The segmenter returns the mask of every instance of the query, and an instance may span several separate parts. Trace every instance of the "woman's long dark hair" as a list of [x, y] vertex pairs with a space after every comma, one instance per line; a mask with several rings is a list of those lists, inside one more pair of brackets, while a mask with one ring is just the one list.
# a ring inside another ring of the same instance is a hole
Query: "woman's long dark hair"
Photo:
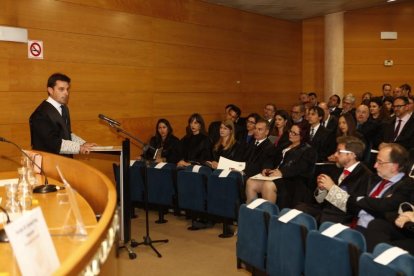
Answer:
[[205, 123], [203, 118], [202, 117], [199, 113], [195, 113], [191, 115], [188, 120], [188, 124], [186, 128], [186, 136], [188, 137], [193, 135], [192, 131], [190, 126], [191, 122], [195, 121], [200, 124], [200, 133], [204, 134], [205, 136], [207, 133], [205, 127]]
[[[159, 119], [156, 125], [155, 130], [155, 134], [156, 144], [162, 146], [163, 144], [173, 133], [173, 129], [170, 123], [167, 119], [162, 118], [160, 119]], [[164, 142], [161, 136], [158, 131], [158, 128], [161, 123], [165, 124], [168, 130], [167, 136], [166, 137]]]

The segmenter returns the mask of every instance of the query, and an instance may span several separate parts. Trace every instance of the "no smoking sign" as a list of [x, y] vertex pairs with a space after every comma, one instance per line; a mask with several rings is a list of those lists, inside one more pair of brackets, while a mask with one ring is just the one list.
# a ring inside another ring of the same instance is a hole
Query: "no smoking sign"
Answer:
[[29, 40], [28, 43], [28, 58], [31, 59], [43, 59], [43, 52], [44, 50], [43, 45], [43, 41], [35, 40]]

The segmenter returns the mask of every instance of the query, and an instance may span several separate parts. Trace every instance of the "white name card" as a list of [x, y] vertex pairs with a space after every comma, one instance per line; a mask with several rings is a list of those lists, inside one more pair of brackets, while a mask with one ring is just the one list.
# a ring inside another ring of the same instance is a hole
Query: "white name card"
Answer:
[[59, 268], [60, 264], [57, 254], [40, 207], [38, 207], [28, 212], [23, 214], [20, 218], [13, 222], [6, 225], [5, 230], [7, 234], [14, 252], [20, 271], [23, 276], [28, 275], [38, 276], [45, 275], [51, 275], [55, 270]]
[[167, 163], [163, 162], [161, 162], [157, 164], [154, 168], [158, 169], [162, 169]]
[[350, 228], [349, 227], [341, 224], [339, 223], [335, 223], [337, 224], [334, 224], [328, 228], [324, 230], [321, 234], [332, 238], [334, 237], [346, 229]]

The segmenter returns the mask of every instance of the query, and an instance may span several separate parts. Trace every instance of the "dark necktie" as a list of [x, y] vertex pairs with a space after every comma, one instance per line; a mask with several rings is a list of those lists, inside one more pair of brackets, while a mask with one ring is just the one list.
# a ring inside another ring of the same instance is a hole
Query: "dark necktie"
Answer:
[[394, 132], [393, 138], [393, 142], [394, 141], [397, 139], [401, 125], [401, 121], [403, 120], [399, 119], [398, 118], [398, 122]]
[[256, 148], [259, 144], [259, 141], [256, 141], [255, 144]]
[[312, 141], [315, 133], [314, 132], [314, 128], [311, 128], [310, 136], [310, 140]]
[[325, 121], [322, 121], [321, 124], [322, 127], [325, 127]]
[[384, 189], [386, 184], [387, 184], [391, 181], [384, 179], [383, 179], [378, 186], [370, 195], [371, 198], [377, 198], [381, 193]]
[[62, 113], [62, 117], [64, 120], [67, 126], [68, 124], [68, 112], [65, 105], [61, 105]]

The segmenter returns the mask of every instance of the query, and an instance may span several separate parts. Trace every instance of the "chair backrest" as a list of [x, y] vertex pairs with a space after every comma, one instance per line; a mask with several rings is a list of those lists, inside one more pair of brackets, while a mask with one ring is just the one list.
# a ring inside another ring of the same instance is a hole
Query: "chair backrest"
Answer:
[[[268, 244], [267, 245], [267, 265], [266, 270], [269, 275], [302, 275], [304, 271], [306, 242], [306, 238], [309, 231], [317, 229], [317, 224], [315, 219], [311, 216], [305, 213], [287, 208], [283, 208], [279, 215], [270, 217]], [[285, 218], [290, 215], [288, 222], [284, 222], [279, 219]], [[292, 219], [292, 212], [296, 215]]]
[[167, 206], [173, 206], [173, 199], [176, 194], [175, 181], [175, 173], [176, 165], [171, 163], [167, 163], [161, 168], [156, 168], [157, 164], [153, 164], [148, 167], [147, 170], [148, 202], [150, 203]]
[[279, 214], [279, 210], [277, 206], [271, 202], [265, 201], [255, 208], [253, 209], [249, 206], [243, 203], [240, 207], [238, 221], [238, 227], [236, 249], [236, 253], [238, 260], [265, 272], [265, 264], [267, 248], [268, 230], [268, 225], [270, 216]]
[[305, 275], [332, 275], [339, 276], [358, 275], [358, 266], [360, 254], [366, 251], [366, 244], [364, 236], [359, 232], [353, 229], [347, 227], [342, 231], [331, 237], [327, 236], [325, 230], [329, 229], [332, 230], [332, 226], [336, 227], [339, 226], [346, 227], [339, 224], [334, 225], [332, 222], [323, 222], [318, 231], [314, 230], [309, 232], [307, 239], [306, 246], [305, 271]]
[[[130, 194], [132, 202], [144, 202], [144, 178], [145, 162], [141, 161], [136, 161], [129, 167], [130, 181]], [[116, 185], [117, 191], [119, 195], [120, 172], [120, 168], [118, 164], [113, 164], [113, 167]]]
[[232, 171], [225, 177], [219, 177], [223, 170], [216, 170], [208, 177], [207, 192], [207, 213], [223, 218], [236, 220], [238, 216], [238, 212], [240, 205], [241, 198], [240, 193], [240, 189], [242, 182], [242, 177], [240, 172]]
[[177, 181], [178, 203], [178, 208], [185, 210], [189, 210], [199, 212], [206, 212], [207, 196], [207, 183], [208, 177], [212, 172], [211, 168], [204, 166], [188, 166], [183, 170], [177, 171]]
[[363, 253], [360, 257], [359, 275], [372, 275], [379, 276], [402, 275], [414, 275], [414, 257], [408, 253], [400, 255], [394, 258], [386, 260], [384, 264], [375, 259], [388, 250], [392, 250], [397, 249], [397, 251], [401, 251], [399, 249], [385, 243], [380, 243], [374, 248], [373, 253]]

